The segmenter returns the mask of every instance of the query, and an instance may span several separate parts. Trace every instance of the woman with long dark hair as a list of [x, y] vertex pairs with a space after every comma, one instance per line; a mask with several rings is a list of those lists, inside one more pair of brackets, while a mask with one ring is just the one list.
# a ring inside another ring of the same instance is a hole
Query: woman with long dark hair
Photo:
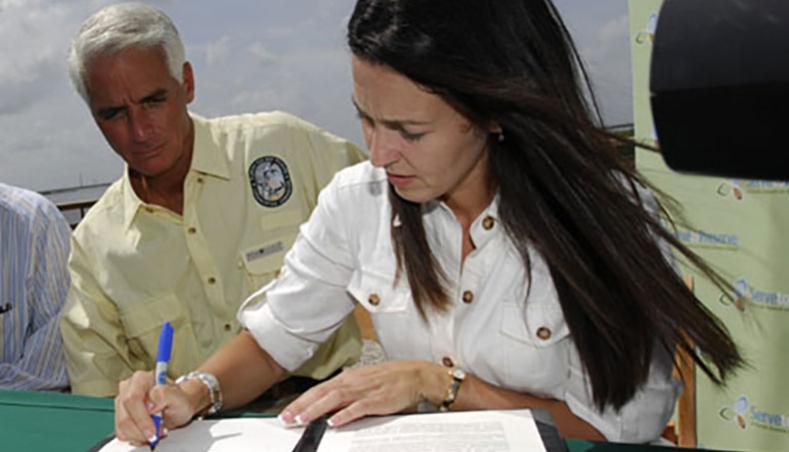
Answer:
[[[655, 440], [671, 415], [680, 385], [671, 376], [675, 347], [685, 349], [716, 383], [744, 362], [723, 325], [700, 303], [674, 270], [672, 248], [726, 290], [726, 283], [664, 228], [657, 214], [661, 209], [642, 178], [619, 162], [609, 134], [601, 130], [584, 94], [586, 78], [570, 36], [550, 0], [358, 0], [349, 24], [348, 37], [353, 56], [354, 99], [372, 160], [339, 173], [321, 195], [319, 204], [290, 253], [279, 278], [249, 299], [238, 315], [248, 329], [198, 369], [204, 377], [153, 389], [150, 373], [140, 373], [123, 383], [116, 404], [116, 430], [120, 438], [141, 441], [152, 426], [147, 413], [164, 408], [168, 426], [181, 425], [222, 398], [230, 408], [248, 402], [306, 359], [358, 303], [368, 310], [390, 361], [347, 371], [305, 393], [282, 412], [285, 423], [305, 422], [331, 411], [330, 425], [343, 425], [365, 415], [394, 413], [427, 402], [442, 409], [547, 408], [565, 436], [637, 442]], [[142, 408], [144, 399], [152, 401], [149, 411]]]

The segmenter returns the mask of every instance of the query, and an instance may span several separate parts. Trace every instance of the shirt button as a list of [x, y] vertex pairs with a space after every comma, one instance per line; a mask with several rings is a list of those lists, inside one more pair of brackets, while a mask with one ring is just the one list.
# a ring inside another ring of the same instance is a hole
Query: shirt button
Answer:
[[368, 302], [373, 306], [375, 306], [379, 305], [380, 301], [381, 301], [379, 295], [375, 294], [370, 294], [368, 298]]
[[198, 183], [202, 184], [204, 181], [205, 180], [201, 177], [198, 177], [197, 180]]
[[536, 334], [541, 340], [547, 340], [551, 338], [552, 333], [550, 329], [546, 327], [539, 327]]
[[208, 283], [213, 285], [214, 283], [215, 285], [216, 279], [213, 277], [209, 277], [207, 280]]
[[469, 290], [467, 290], [463, 292], [462, 297], [462, 301], [466, 304], [471, 304], [474, 298], [473, 292]]
[[196, 228], [194, 227], [189, 227], [187, 231], [188, 231], [189, 234], [195, 234], [196, 232]]
[[224, 326], [224, 330], [229, 332], [230, 330], [231, 332], [231, 325], [226, 323]]
[[446, 367], [450, 367], [448, 368], [454, 367], [454, 363], [452, 359], [449, 357], [443, 357], [442, 360], [442, 364]]
[[240, 268], [238, 269], [243, 268], [244, 264], [242, 259], [239, 259], [237, 262], [237, 267]]
[[495, 219], [491, 216], [486, 216], [483, 220], [482, 225], [485, 230], [489, 230], [492, 229], [495, 223]]

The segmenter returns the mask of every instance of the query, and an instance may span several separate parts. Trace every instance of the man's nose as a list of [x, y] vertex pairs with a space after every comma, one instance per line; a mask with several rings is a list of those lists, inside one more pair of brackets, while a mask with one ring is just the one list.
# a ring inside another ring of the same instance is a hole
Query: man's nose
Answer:
[[149, 137], [152, 129], [152, 123], [147, 113], [142, 109], [131, 109], [129, 113], [129, 125], [132, 136], [135, 141], [142, 142], [146, 141]]

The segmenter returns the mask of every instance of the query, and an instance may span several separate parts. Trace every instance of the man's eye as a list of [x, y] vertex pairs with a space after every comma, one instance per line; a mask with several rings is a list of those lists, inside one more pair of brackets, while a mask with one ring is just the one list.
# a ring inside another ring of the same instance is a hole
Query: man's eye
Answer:
[[107, 110], [104, 110], [99, 113], [99, 118], [106, 121], [109, 120], [116, 118], [119, 115], [120, 111], [119, 109], [111, 109]]
[[145, 100], [147, 104], [152, 105], [160, 104], [166, 101], [166, 97], [162, 96], [163, 97], [156, 97]]

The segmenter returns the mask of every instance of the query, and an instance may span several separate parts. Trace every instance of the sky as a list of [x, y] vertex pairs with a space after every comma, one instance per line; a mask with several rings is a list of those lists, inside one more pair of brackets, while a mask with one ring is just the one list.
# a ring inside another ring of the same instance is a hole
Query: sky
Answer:
[[[351, 141], [362, 144], [358, 121], [350, 101], [351, 92], [350, 57], [344, 42], [345, 26], [355, 0], [157, 0], [145, 1], [170, 15], [179, 30], [195, 72], [196, 96], [189, 109], [206, 117], [280, 109], [291, 112]], [[0, 0], [0, 182], [40, 191], [110, 182], [120, 177], [124, 165], [104, 141], [83, 102], [70, 85], [65, 62], [70, 41], [84, 19], [104, 5], [117, 2], [102, 0]], [[606, 124], [632, 123], [631, 71], [628, 43], [627, 0], [554, 0], [572, 33], [591, 74]]]

